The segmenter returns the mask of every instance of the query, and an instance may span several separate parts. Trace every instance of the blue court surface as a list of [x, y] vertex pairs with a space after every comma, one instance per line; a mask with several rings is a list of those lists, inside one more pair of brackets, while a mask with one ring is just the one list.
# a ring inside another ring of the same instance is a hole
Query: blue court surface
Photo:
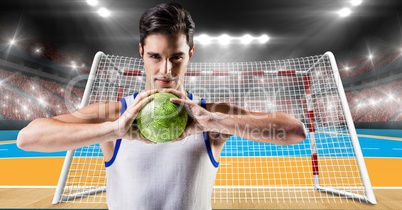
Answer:
[[[308, 138], [300, 144], [287, 146], [280, 146], [249, 141], [236, 137], [232, 137], [226, 144], [221, 156], [239, 156], [243, 157], [264, 156], [289, 156], [308, 157], [311, 155], [310, 144], [310, 138]], [[375, 157], [398, 158], [402, 158], [402, 130], [390, 130], [368, 129], [357, 129], [358, 138], [364, 157]], [[327, 132], [316, 133], [316, 138], [321, 138], [321, 143], [317, 143], [318, 156], [342, 156], [346, 157], [353, 156], [353, 147], [348, 141], [349, 136], [341, 133]], [[16, 145], [15, 140], [18, 134], [18, 130], [12, 131], [0, 131], [0, 158], [22, 158], [45, 157], [64, 157], [66, 152], [47, 153], [37, 152], [27, 152], [19, 149]], [[95, 156], [101, 156], [96, 152], [89, 152]]]

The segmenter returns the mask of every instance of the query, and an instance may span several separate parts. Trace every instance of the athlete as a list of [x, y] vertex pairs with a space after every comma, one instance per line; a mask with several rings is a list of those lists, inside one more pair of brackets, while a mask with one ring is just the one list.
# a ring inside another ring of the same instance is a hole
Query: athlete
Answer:
[[[306, 138], [304, 126], [299, 120], [285, 113], [263, 113], [251, 112], [236, 105], [209, 103], [183, 89], [183, 81], [189, 61], [194, 52], [193, 36], [195, 25], [189, 13], [180, 5], [176, 3], [160, 4], [146, 11], [140, 19], [140, 36], [139, 51], [144, 63], [146, 78], [145, 90], [124, 98], [118, 102], [103, 102], [91, 104], [73, 113], [33, 120], [29, 125], [20, 131], [17, 141], [19, 149], [51, 152], [73, 149], [93, 144], [100, 143], [105, 160], [107, 179], [107, 201], [109, 209], [115, 210], [128, 209], [210, 209], [212, 189], [219, 163], [220, 154], [228, 138], [233, 135], [254, 141], [271, 143], [280, 145], [297, 144]], [[171, 99], [172, 102], [184, 106], [189, 114], [190, 119], [183, 135], [171, 143], [156, 144], [144, 138], [135, 126], [135, 119], [139, 110], [153, 99], [151, 94], [163, 91], [178, 95], [178, 99]]]

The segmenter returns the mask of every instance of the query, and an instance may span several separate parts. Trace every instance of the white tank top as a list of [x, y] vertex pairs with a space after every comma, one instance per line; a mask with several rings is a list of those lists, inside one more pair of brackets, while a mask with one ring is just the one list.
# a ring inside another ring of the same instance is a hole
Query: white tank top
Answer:
[[[198, 210], [207, 209], [211, 209], [211, 200], [212, 188], [215, 180], [218, 164], [213, 157], [207, 132], [190, 136], [178, 142], [158, 144], [147, 144], [134, 140], [117, 139], [112, 160], [105, 162], [107, 178], [107, 202], [110, 210], [129, 210], [138, 209], [151, 210], [170, 209], [179, 210], [194, 209]], [[121, 114], [132, 103], [136, 95], [126, 97], [121, 100], [122, 105]], [[201, 105], [205, 106], [205, 99], [198, 99]], [[189, 99], [194, 98], [189, 92]]]

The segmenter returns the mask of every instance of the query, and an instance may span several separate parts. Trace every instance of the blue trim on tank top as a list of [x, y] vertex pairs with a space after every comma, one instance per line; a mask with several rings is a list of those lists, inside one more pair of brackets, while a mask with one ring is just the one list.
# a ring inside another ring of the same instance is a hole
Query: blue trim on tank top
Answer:
[[193, 94], [191, 92], [187, 91], [188, 95], [188, 98], [191, 100], [193, 100]]
[[[116, 158], [118, 151], [120, 147], [121, 141], [121, 139], [117, 139], [116, 142], [114, 149], [114, 152], [111, 160], [107, 161], [105, 161], [105, 167], [108, 167], [112, 165]], [[126, 98], [122, 98], [120, 101], [122, 105], [122, 107], [120, 111], [120, 115], [122, 115], [125, 111], [127, 108], [127, 103], [125, 99]]]
[[117, 139], [116, 142], [113, 155], [112, 159], [108, 161], [105, 161], [105, 167], [107, 167], [111, 166], [114, 162], [116, 158], [118, 151], [120, 147], [121, 141], [121, 139]]
[[203, 98], [201, 98], [201, 105], [205, 110], [206, 108], [206, 100]]
[[127, 103], [125, 99], [126, 98], [122, 98], [120, 102], [121, 102], [122, 106], [122, 107], [120, 111], [120, 115], [122, 115], [125, 111], [127, 108]]
[[[213, 155], [210, 142], [209, 133], [207, 132], [203, 132], [204, 141], [207, 149], [208, 154], [212, 164], [216, 169], [219, 165], [219, 162], [216, 161]], [[206, 100], [203, 98], [201, 98], [201, 105], [205, 110], [206, 108]]]
[[204, 141], [206, 146], [209, 157], [211, 162], [216, 169], [219, 165], [219, 162], [216, 161], [213, 155], [210, 143], [210, 140], [208, 132], [203, 132]]

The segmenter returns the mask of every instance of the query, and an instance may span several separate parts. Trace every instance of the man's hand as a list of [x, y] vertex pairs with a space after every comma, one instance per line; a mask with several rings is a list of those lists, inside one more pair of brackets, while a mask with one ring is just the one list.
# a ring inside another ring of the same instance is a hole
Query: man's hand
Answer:
[[174, 94], [175, 95], [179, 97], [177, 98], [171, 98], [170, 101], [174, 103], [184, 107], [187, 111], [189, 115], [188, 122], [185, 130], [181, 136], [177, 139], [173, 141], [179, 141], [190, 135], [201, 133], [206, 130], [209, 120], [211, 116], [211, 113], [205, 109], [188, 98], [186, 92], [182, 92], [178, 90], [172, 89], [165, 89], [162, 91]]
[[149, 90], [147, 91], [141, 91], [136, 97], [134, 101], [126, 110], [120, 117], [119, 119], [114, 122], [114, 127], [115, 133], [119, 138], [139, 140], [149, 144], [155, 144], [155, 143], [143, 137], [138, 128], [134, 123], [134, 121], [142, 107], [144, 106], [154, 98], [151, 95], [159, 91], [156, 90]]

